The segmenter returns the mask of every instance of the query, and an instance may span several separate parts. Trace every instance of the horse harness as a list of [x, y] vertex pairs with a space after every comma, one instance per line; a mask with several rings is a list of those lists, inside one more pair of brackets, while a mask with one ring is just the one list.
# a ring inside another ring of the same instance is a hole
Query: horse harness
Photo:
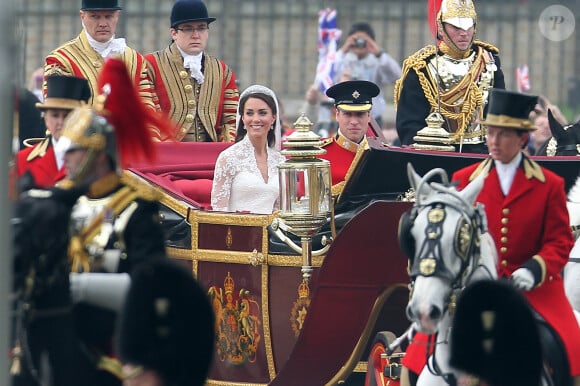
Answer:
[[[457, 294], [461, 292], [477, 267], [484, 267], [480, 263], [480, 234], [487, 232], [486, 218], [483, 206], [479, 204], [474, 207], [463, 202], [458, 204], [452, 200], [431, 199], [424, 203], [416, 204], [402, 216], [399, 225], [399, 240], [402, 250], [409, 258], [410, 294], [411, 298], [416, 277], [421, 276], [427, 277], [432, 276], [444, 278], [451, 283], [451, 294], [446, 301], [446, 309], [450, 312], [454, 312]], [[444, 232], [443, 225], [449, 209], [459, 212], [461, 217], [454, 230], [453, 245], [454, 251], [461, 261], [460, 271], [455, 275], [446, 265], [443, 258], [441, 240]], [[457, 386], [457, 379], [453, 373], [444, 373], [435, 359], [436, 340], [429, 339], [426, 352], [428, 356], [433, 345], [433, 362], [427, 361], [427, 365], [430, 372], [435, 375], [440, 376], [451, 386]], [[427, 217], [428, 223], [424, 231], [425, 237], [417, 252], [415, 248], [415, 240], [411, 233], [412, 228], [418, 215], [422, 210], [428, 210]]]

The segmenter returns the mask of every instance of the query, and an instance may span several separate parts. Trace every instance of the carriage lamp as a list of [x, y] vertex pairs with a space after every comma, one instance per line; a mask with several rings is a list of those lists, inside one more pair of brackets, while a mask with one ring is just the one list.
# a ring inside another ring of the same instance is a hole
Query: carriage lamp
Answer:
[[[283, 155], [287, 156], [287, 160], [279, 165], [280, 212], [278, 216], [272, 223], [272, 228], [280, 239], [298, 253], [302, 253], [302, 275], [304, 280], [308, 281], [313, 270], [311, 260], [313, 255], [319, 255], [328, 251], [329, 241], [323, 242], [323, 249], [312, 252], [312, 237], [319, 232], [332, 211], [330, 162], [316, 157], [327, 152], [321, 148], [322, 142], [319, 136], [310, 130], [313, 124], [303, 113], [294, 124], [295, 130], [284, 143]], [[282, 232], [288, 232], [300, 237], [301, 245], [297, 245]]]
[[455, 151], [455, 147], [451, 145], [455, 142], [454, 141], [447, 130], [442, 127], [444, 120], [439, 111], [434, 111], [425, 118], [427, 126], [417, 132], [417, 135], [413, 137], [414, 142], [413, 148], [421, 150], [451, 151]]

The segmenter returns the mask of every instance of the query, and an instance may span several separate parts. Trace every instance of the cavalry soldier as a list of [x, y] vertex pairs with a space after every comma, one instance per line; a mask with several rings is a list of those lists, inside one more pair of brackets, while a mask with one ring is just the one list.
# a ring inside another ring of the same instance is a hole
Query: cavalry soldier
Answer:
[[329, 88], [326, 92], [327, 96], [334, 99], [334, 105], [336, 109], [335, 117], [339, 127], [336, 135], [324, 141], [322, 148], [326, 150], [326, 154], [319, 156], [331, 162], [332, 186], [336, 185], [344, 181], [351, 164], [358, 150], [363, 144], [371, 120], [372, 98], [377, 96], [380, 90], [377, 85], [368, 81], [354, 80], [339, 83]]
[[[118, 6], [118, 0], [82, 0], [80, 15], [83, 28], [78, 36], [57, 48], [48, 55], [45, 60], [44, 77], [55, 74], [81, 77], [88, 80], [92, 96], [88, 103], [93, 105], [95, 97], [101, 92], [97, 89], [97, 79], [107, 57], [112, 55], [119, 56], [125, 64], [134, 86], [139, 92], [139, 96], [148, 107], [157, 111], [159, 107], [154, 100], [153, 85], [149, 76], [147, 63], [144, 57], [135, 50], [127, 46], [124, 38], [115, 38], [116, 29], [122, 7]], [[161, 138], [160, 130], [150, 127], [155, 138]], [[42, 89], [45, 96], [47, 92], [46, 83]]]
[[235, 75], [232, 69], [222, 61], [204, 52], [209, 36], [209, 24], [217, 19], [209, 17], [206, 7], [201, 0], [179, 0], [173, 6], [170, 19], [171, 24], [170, 33], [173, 41], [166, 49], [145, 55], [151, 65], [156, 95], [162, 110], [167, 113], [177, 126], [176, 139], [181, 141], [196, 142], [233, 142], [236, 136], [236, 113], [238, 102], [238, 92]]
[[429, 114], [438, 111], [445, 121], [443, 126], [451, 135], [452, 143], [458, 151], [481, 153], [487, 153], [485, 146], [485, 130], [477, 123], [477, 119], [482, 118], [489, 91], [492, 87], [505, 89], [505, 85], [498, 54], [498, 49], [491, 44], [475, 40], [477, 21], [476, 11], [472, 0], [443, 0], [437, 16], [437, 29], [438, 47], [431, 45], [424, 47], [407, 58], [403, 64], [402, 76], [395, 85], [396, 126], [402, 145], [411, 145], [415, 142], [414, 137], [425, 125], [425, 120]]
[[36, 187], [46, 188], [53, 185], [65, 176], [64, 165], [64, 153], [66, 149], [58, 145], [65, 119], [73, 108], [80, 107], [82, 103], [87, 103], [91, 95], [87, 80], [83, 78], [54, 75], [46, 78], [47, 90], [47, 95], [42, 103], [36, 103], [36, 107], [42, 111], [48, 134], [45, 138], [35, 145], [19, 151], [16, 155], [16, 172], [18, 178], [22, 178], [26, 172], [30, 173], [32, 180], [26, 183]]

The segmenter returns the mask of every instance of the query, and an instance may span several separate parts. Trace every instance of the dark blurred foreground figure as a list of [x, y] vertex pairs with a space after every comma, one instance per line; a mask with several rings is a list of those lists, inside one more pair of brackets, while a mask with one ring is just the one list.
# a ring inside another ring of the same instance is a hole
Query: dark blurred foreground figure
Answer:
[[[154, 258], [165, 258], [164, 238], [159, 219], [159, 209], [154, 192], [147, 186], [142, 186], [124, 177], [123, 168], [133, 160], [145, 158], [151, 162], [154, 154], [153, 140], [148, 131], [149, 124], [172, 131], [171, 126], [143, 104], [133, 86], [124, 63], [118, 59], [107, 59], [99, 77], [99, 94], [93, 107], [83, 106], [73, 109], [65, 122], [60, 140], [66, 146], [65, 159], [66, 179], [50, 190], [32, 189], [21, 197], [15, 219], [15, 262], [16, 292], [18, 297], [14, 352], [14, 381], [17, 386], [45, 384], [64, 386], [120, 386], [122, 382], [121, 364], [113, 354], [113, 338], [117, 314], [122, 304], [122, 289], [126, 286], [132, 272], [139, 264]], [[43, 376], [41, 361], [35, 360], [48, 350], [51, 376]], [[51, 331], [57, 326], [62, 337]], [[53, 344], [56, 350], [44, 349]]]
[[191, 272], [169, 259], [151, 261], [142, 265], [133, 273], [131, 284], [120, 319], [118, 331], [118, 354], [125, 364], [123, 370], [126, 386], [203, 386], [207, 376], [213, 353], [214, 331], [214, 316], [207, 295], [193, 277]]
[[487, 386], [539, 386], [542, 364], [542, 355], [540, 339], [533, 313], [528, 303], [520, 291], [506, 281], [486, 281], [475, 282], [463, 291], [458, 301], [451, 334], [451, 365], [473, 376], [480, 378], [480, 386], [484, 381]]

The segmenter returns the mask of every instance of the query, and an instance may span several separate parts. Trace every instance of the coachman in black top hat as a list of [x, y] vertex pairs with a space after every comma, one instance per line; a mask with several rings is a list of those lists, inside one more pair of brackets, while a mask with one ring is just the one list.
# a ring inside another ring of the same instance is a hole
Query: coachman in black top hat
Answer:
[[214, 17], [209, 17], [207, 9], [204, 3], [198, 0], [178, 0], [173, 6], [170, 18], [171, 28], [176, 28], [180, 24], [191, 22], [206, 22], [209, 24], [217, 19]]
[[529, 118], [529, 115], [536, 105], [538, 100], [538, 96], [524, 94], [500, 89], [491, 89], [489, 97], [489, 104], [487, 114], [484, 120], [479, 121], [482, 125], [506, 128], [510, 128], [518, 130], [531, 131], [536, 130]]
[[115, 10], [120, 10], [123, 8], [118, 5], [118, 0], [82, 0], [81, 11], [94, 11]]
[[66, 109], [71, 110], [75, 108], [80, 107], [82, 103], [87, 103], [91, 96], [90, 88], [87, 80], [83, 78], [58, 75], [53, 75], [46, 78], [47, 88], [47, 95], [42, 103], [36, 103], [36, 107], [41, 110], [52, 109]]

